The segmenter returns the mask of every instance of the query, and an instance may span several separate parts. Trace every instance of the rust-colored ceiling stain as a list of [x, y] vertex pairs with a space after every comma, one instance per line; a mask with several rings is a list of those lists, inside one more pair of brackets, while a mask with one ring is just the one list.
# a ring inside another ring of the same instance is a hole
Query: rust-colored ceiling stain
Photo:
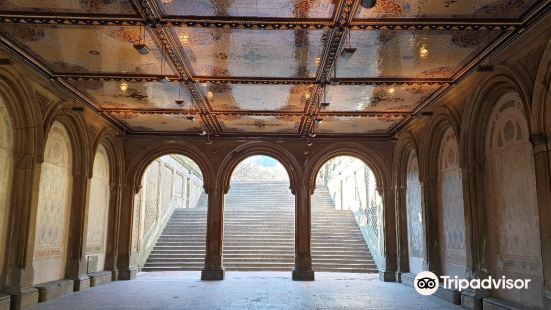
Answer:
[[[145, 133], [194, 134], [205, 132], [215, 135], [273, 135], [390, 136], [422, 109], [429, 108], [433, 98], [449, 89], [456, 81], [476, 68], [498, 46], [514, 39], [514, 34], [530, 23], [547, 1], [525, 0], [490, 0], [432, 1], [379, 0], [373, 9], [362, 8], [359, 0], [285, 0], [263, 1], [235, 0], [5, 0], [0, 2], [0, 43], [13, 52], [33, 63], [35, 68], [69, 90], [78, 99], [99, 109], [104, 116], [129, 132]], [[340, 57], [341, 49], [350, 47], [357, 49], [349, 58]], [[148, 49], [137, 50], [135, 44], [144, 44]]]

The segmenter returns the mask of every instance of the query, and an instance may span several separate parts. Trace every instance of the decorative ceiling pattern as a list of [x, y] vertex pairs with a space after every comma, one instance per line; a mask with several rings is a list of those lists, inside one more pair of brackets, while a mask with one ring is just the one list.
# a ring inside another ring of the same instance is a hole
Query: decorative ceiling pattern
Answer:
[[[101, 114], [127, 132], [141, 134], [199, 134], [252, 136], [271, 135], [311, 137], [318, 136], [391, 137], [411, 120], [423, 114], [433, 101], [481, 64], [495, 51], [514, 40], [517, 33], [548, 14], [551, 0], [464, 0], [460, 1], [428, 0], [379, 0], [373, 9], [362, 8], [359, 0], [276, 0], [270, 1], [222, 0], [0, 0], [0, 49], [17, 57], [83, 102], [100, 110]], [[356, 51], [343, 58], [340, 51], [353, 47]]]

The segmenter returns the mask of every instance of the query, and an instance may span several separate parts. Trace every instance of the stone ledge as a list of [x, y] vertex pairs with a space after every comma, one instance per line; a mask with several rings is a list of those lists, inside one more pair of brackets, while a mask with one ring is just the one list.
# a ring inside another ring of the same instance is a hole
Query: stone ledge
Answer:
[[444, 286], [440, 282], [438, 290], [435, 292], [434, 296], [435, 296], [443, 300], [453, 304], [460, 305], [461, 303], [461, 293], [457, 290], [450, 289], [444, 288]]
[[297, 270], [293, 270], [292, 273], [292, 280], [297, 281], [314, 281], [315, 277], [314, 272], [313, 270], [303, 271]]
[[137, 267], [130, 267], [129, 269], [125, 270], [119, 270], [118, 280], [131, 280], [135, 279], [137, 275], [138, 269]]
[[9, 295], [0, 293], [0, 310], [9, 310], [10, 308], [11, 300], [11, 296]]
[[392, 271], [379, 271], [379, 279], [384, 282], [397, 282], [396, 272]]
[[39, 294], [39, 302], [43, 302], [47, 301], [72, 293], [74, 290], [74, 281], [69, 279], [65, 279], [61, 280], [53, 281], [35, 285], [38, 290]]
[[9, 291], [5, 292], [11, 295], [11, 310], [14, 310], [27, 308], [36, 304], [39, 302], [39, 295], [38, 290], [34, 287], [30, 286]]
[[536, 308], [535, 308], [524, 306], [514, 302], [505, 300], [499, 298], [491, 297], [485, 297], [487, 298], [483, 298], [482, 305], [483, 303], [483, 309], [486, 310], [486, 309], [491, 310], [523, 310], [538, 309]]
[[482, 309], [482, 300], [483, 298], [488, 296], [488, 295], [487, 291], [483, 290], [481, 290], [465, 289], [461, 291], [461, 304], [464, 308], [477, 310]]
[[407, 286], [413, 287], [413, 285], [416, 275], [408, 272], [409, 273], [402, 273], [400, 277], [400, 282], [403, 284]]
[[75, 279], [74, 291], [81, 291], [86, 289], [90, 287], [90, 277], [87, 275], [80, 275], [76, 281]]
[[88, 275], [90, 279], [90, 287], [94, 287], [112, 282], [112, 272], [110, 271], [99, 271], [101, 272], [96, 272], [88, 274]]
[[225, 271], [223, 269], [215, 270], [207, 270], [203, 269], [201, 273], [201, 280], [206, 281], [212, 281], [223, 280], [225, 275]]

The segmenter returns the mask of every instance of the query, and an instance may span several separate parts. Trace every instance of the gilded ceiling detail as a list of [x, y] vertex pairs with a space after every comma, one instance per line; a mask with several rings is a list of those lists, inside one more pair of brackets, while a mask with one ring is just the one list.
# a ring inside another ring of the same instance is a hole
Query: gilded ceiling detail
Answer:
[[[234, 134], [245, 135], [336, 135], [389, 136], [406, 123], [420, 107], [429, 107], [435, 95], [446, 91], [456, 81], [473, 70], [501, 43], [508, 43], [542, 11], [544, 0], [379, 0], [373, 9], [363, 9], [359, 0], [139, 0], [0, 0], [0, 43], [4, 49], [28, 60], [42, 74], [84, 101], [90, 103], [125, 131], [138, 132], [197, 134], [203, 131], [216, 135]], [[341, 57], [342, 47], [353, 47], [357, 50], [348, 58]], [[338, 83], [327, 84], [336, 77]]]

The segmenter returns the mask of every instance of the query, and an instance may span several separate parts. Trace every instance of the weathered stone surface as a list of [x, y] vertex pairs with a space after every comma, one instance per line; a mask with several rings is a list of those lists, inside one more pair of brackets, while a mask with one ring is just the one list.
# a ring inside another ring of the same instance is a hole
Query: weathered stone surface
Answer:
[[72, 293], [74, 290], [74, 280], [64, 279], [65, 280], [60, 280], [48, 282], [34, 286], [38, 289], [39, 295], [39, 302], [43, 302], [47, 301]]
[[9, 310], [10, 308], [11, 296], [6, 294], [1, 294], [0, 292], [0, 310]]
[[112, 279], [112, 272], [110, 271], [100, 271], [102, 272], [97, 272], [89, 274], [90, 280], [90, 286], [93, 287], [109, 283]]

